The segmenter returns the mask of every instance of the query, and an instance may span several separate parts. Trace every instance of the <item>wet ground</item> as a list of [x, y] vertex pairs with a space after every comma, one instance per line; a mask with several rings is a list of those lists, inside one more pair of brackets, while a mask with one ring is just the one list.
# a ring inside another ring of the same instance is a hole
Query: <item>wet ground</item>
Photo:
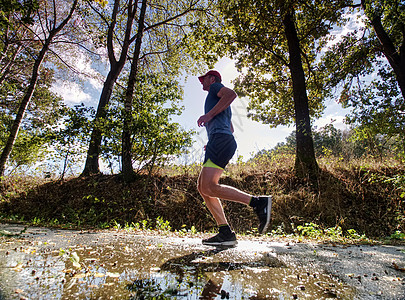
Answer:
[[[0, 237], [0, 299], [334, 299], [405, 299], [405, 246], [340, 246], [285, 242], [277, 242], [270, 240], [245, 240], [240, 236], [238, 247], [229, 249], [217, 249], [201, 245], [201, 238], [161, 236], [150, 232], [54, 230], [30, 227], [23, 234], [13, 237]], [[22, 232], [23, 226], [0, 224], [0, 232], [12, 234]]]

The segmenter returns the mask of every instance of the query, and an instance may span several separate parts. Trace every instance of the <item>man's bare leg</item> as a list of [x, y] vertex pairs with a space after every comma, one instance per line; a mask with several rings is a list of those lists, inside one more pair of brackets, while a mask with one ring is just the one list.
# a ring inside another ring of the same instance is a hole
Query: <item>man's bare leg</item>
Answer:
[[209, 210], [213, 216], [219, 228], [219, 233], [211, 238], [203, 240], [203, 244], [217, 246], [235, 246], [237, 242], [235, 233], [231, 229], [225, 215], [220, 198], [247, 204], [249, 204], [251, 197], [250, 195], [228, 186], [219, 184], [219, 180], [224, 170], [210, 167], [203, 167], [198, 180], [198, 189], [204, 200]]
[[219, 198], [211, 197], [204, 195], [202, 195], [207, 207], [213, 216], [218, 226], [224, 224], [228, 224], [222, 205], [222, 204]]
[[[217, 224], [217, 225], [228, 224], [228, 223], [223, 210], [222, 204], [219, 198], [210, 196], [204, 193], [203, 188], [203, 182], [204, 182], [209, 179], [204, 177], [209, 176], [209, 174], [204, 174], [207, 172], [203, 172], [204, 169], [208, 169], [204, 166], [203, 169], [200, 173], [200, 175], [198, 179], [198, 189], [207, 206], [207, 207], [213, 216]], [[223, 171], [219, 169], [215, 169], [219, 172], [219, 177], [220, 177]], [[208, 168], [210, 169], [214, 169], [215, 168]]]
[[223, 172], [223, 170], [216, 168], [207, 167], [203, 167], [198, 181], [198, 189], [202, 195], [209, 196], [207, 197], [213, 198], [213, 197], [236, 202], [242, 203], [248, 205], [252, 197], [253, 196], [249, 194], [232, 187], [225, 185], [219, 184], [219, 179]]
[[270, 221], [271, 203], [271, 197], [266, 196], [260, 197], [253, 197], [249, 194], [230, 186], [219, 184], [219, 179], [223, 172], [222, 169], [211, 167], [203, 167], [198, 178], [198, 189], [214, 219], [219, 227], [219, 234], [207, 240], [203, 240], [203, 244], [208, 245], [212, 245], [233, 246], [237, 244], [235, 234], [229, 226], [222, 206], [221, 199], [237, 202], [247, 205], [250, 205], [258, 216], [260, 221], [259, 232], [261, 233], [265, 232]]

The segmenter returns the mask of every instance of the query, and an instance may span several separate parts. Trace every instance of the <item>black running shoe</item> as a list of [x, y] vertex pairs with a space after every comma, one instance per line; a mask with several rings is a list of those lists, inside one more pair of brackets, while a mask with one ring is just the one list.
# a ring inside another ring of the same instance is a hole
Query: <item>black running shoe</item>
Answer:
[[231, 247], [236, 245], [237, 243], [236, 236], [234, 232], [228, 235], [226, 235], [220, 232], [216, 235], [210, 238], [202, 240], [202, 244], [204, 245], [222, 247], [220, 246], [227, 247]]
[[268, 226], [270, 222], [272, 203], [272, 197], [270, 196], [260, 196], [259, 198], [258, 196], [259, 202], [257, 206], [253, 208], [259, 219], [260, 224], [258, 229], [260, 234], [264, 234], [267, 230]]

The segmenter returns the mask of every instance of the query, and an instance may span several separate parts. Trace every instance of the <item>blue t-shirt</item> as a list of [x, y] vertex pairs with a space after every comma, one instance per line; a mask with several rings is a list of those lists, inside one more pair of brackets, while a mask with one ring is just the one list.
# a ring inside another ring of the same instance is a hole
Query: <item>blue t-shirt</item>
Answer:
[[[216, 133], [223, 133], [232, 135], [231, 126], [231, 119], [232, 115], [231, 108], [230, 106], [223, 111], [214, 117], [206, 126], [207, 133], [209, 138]], [[224, 85], [221, 83], [212, 83], [209, 92], [206, 98], [204, 108], [205, 114], [209, 112], [218, 102], [221, 99], [217, 95], [218, 93]]]

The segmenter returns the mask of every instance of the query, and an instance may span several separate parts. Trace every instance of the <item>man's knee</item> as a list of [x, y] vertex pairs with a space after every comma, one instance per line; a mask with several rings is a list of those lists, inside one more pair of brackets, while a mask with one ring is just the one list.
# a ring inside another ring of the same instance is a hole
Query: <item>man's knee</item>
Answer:
[[218, 186], [219, 185], [212, 182], [199, 182], [198, 187], [199, 192], [203, 195], [204, 195], [212, 197], [216, 197], [216, 191]]
[[197, 182], [197, 188], [200, 194], [203, 195], [204, 195], [202, 188], [202, 185], [199, 179]]
[[202, 181], [200, 177], [199, 180], [197, 182], [197, 188], [199, 192], [202, 196], [208, 196], [207, 193], [206, 188], [203, 186], [205, 186]]

